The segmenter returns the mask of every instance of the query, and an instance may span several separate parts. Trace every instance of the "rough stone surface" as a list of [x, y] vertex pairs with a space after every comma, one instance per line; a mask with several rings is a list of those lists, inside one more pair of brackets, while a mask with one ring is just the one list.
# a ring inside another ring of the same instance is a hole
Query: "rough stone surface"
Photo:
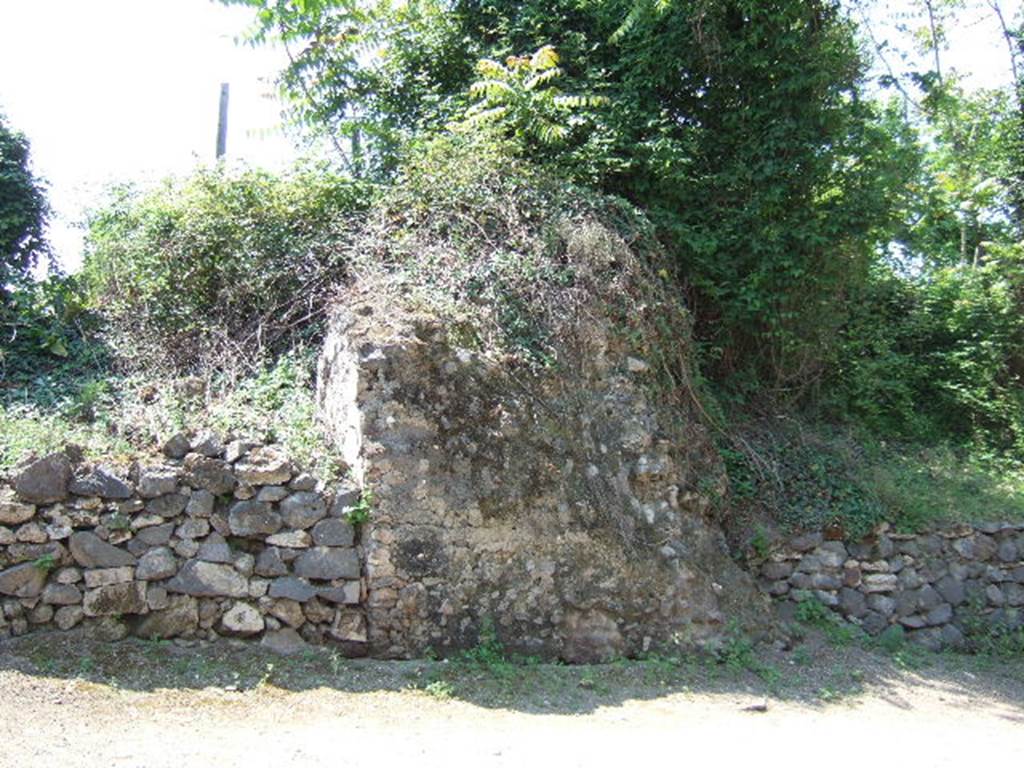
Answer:
[[134, 578], [144, 581], [160, 580], [172, 577], [177, 571], [177, 561], [171, 550], [165, 547], [161, 547], [149, 551], [139, 559]]
[[137, 559], [128, 552], [104, 541], [92, 532], [76, 532], [69, 538], [69, 547], [72, 555], [77, 563], [84, 568], [106, 568], [135, 565]]
[[179, 516], [183, 513], [190, 499], [189, 494], [177, 493], [171, 493], [151, 499], [146, 505], [146, 511], [163, 518], [170, 518]]
[[234, 556], [229, 545], [221, 534], [214, 532], [209, 535], [203, 542], [198, 551], [197, 558], [200, 560], [213, 563], [230, 563], [234, 561]]
[[184, 595], [176, 595], [169, 598], [166, 606], [161, 610], [155, 610], [137, 620], [132, 624], [131, 631], [137, 636], [149, 639], [162, 639], [188, 635], [194, 632], [198, 626], [198, 610], [195, 598]]
[[0, 572], [0, 594], [24, 598], [32, 598], [40, 595], [46, 582], [46, 572], [32, 563], [24, 563], [12, 567]]
[[242, 458], [237, 461], [234, 466], [235, 475], [240, 481], [254, 486], [261, 485], [282, 485], [291, 479], [293, 472], [292, 464], [282, 449], [276, 446], [260, 446], [252, 449]]
[[333, 517], [317, 522], [312, 529], [312, 538], [314, 543], [319, 546], [342, 547], [352, 547], [355, 542], [355, 532], [353, 526], [345, 520]]
[[[731, 618], [758, 632], [767, 624], [767, 599], [759, 596], [752, 578], [731, 561], [713, 509], [725, 486], [725, 475], [710, 436], [689, 404], [663, 403], [637, 377], [627, 375], [627, 358], [636, 353], [593, 308], [557, 343], [565, 365], [528, 375], [451, 346], [445, 324], [369, 289], [357, 289], [331, 323], [318, 373], [318, 400], [322, 418], [357, 486], [373, 490], [372, 505], [359, 537], [366, 554], [368, 641], [372, 655], [405, 656], [463, 648], [479, 643], [484, 617], [494, 617], [498, 638], [515, 652], [588, 659], [670, 645], [675, 637], [692, 646], [717, 642]], [[320, 544], [295, 559], [295, 573], [315, 579], [354, 577], [333, 567]], [[333, 517], [359, 499], [354, 492]]]
[[78, 587], [69, 584], [49, 583], [42, 592], [42, 601], [47, 604], [56, 605], [72, 605], [81, 603], [82, 599], [82, 594]]
[[222, 596], [240, 598], [248, 595], [248, 587], [245, 578], [228, 565], [197, 560], [190, 560], [183, 565], [176, 576], [166, 583], [168, 591], [182, 593], [195, 596]]
[[355, 579], [359, 577], [359, 561], [356, 551], [352, 548], [315, 547], [305, 551], [295, 560], [294, 567], [295, 573], [300, 576], [311, 579], [327, 580], [343, 578], [348, 579]]
[[275, 579], [271, 582], [268, 593], [271, 598], [282, 598], [295, 601], [300, 603], [304, 603], [314, 598], [317, 593], [317, 589], [304, 579], [292, 576], [287, 576]]
[[64, 453], [53, 453], [41, 458], [29, 460], [15, 467], [13, 474], [14, 490], [23, 501], [33, 504], [45, 504], [60, 501], [68, 497], [68, 489], [72, 476], [72, 466], [69, 457]]
[[296, 530], [294, 531], [285, 531], [267, 537], [266, 542], [268, 545], [273, 546], [297, 549], [304, 548], [308, 548], [313, 542], [312, 538], [308, 532], [303, 530]]
[[311, 492], [296, 492], [280, 502], [280, 510], [285, 523], [292, 529], [308, 529], [327, 515], [326, 503], [319, 494]]
[[[842, 587], [836, 588], [836, 559], [829, 559], [826, 552], [840, 553], [839, 547], [808, 533], [778, 543], [758, 569], [760, 590], [776, 600], [781, 616], [795, 614], [795, 601], [811, 598], [833, 608], [871, 634], [906, 629], [908, 640], [934, 649], [965, 646], [964, 627], [976, 625], [978, 621], [1004, 627], [1024, 626], [1024, 566], [1016, 559], [1021, 550], [1017, 527], [993, 523], [923, 533], [919, 535], [893, 534], [847, 543], [846, 552], [857, 559], [847, 559], [842, 566]], [[849, 578], [850, 571], [857, 571], [859, 578]]]
[[257, 609], [245, 602], [237, 602], [221, 617], [221, 627], [225, 634], [245, 636], [253, 635], [263, 631], [264, 627], [264, 618]]
[[128, 566], [114, 568], [94, 569], [85, 571], [84, 575], [85, 579], [85, 588], [90, 589], [133, 581], [135, 568]]
[[0, 488], [0, 524], [7, 525], [18, 525], [31, 519], [36, 513], [35, 505], [23, 502], [12, 488]]
[[296, 655], [305, 651], [308, 647], [306, 641], [299, 635], [297, 631], [289, 627], [279, 629], [265, 633], [261, 642], [262, 646], [275, 653], [286, 656]]
[[268, 577], [282, 576], [288, 573], [288, 568], [281, 557], [280, 551], [275, 547], [271, 546], [263, 550], [257, 558], [254, 567], [255, 573], [261, 576]]
[[225, 461], [197, 454], [190, 454], [186, 459], [184, 481], [194, 489], [207, 491], [215, 496], [232, 493], [237, 485], [237, 481], [231, 469], [231, 465]]
[[173, 493], [177, 490], [181, 472], [181, 468], [161, 465], [155, 466], [146, 466], [139, 469], [137, 485], [137, 492], [142, 498], [150, 499]]
[[83, 601], [83, 609], [86, 616], [117, 616], [142, 613], [147, 610], [145, 584], [138, 582], [126, 582], [101, 587], [86, 591]]
[[243, 537], [262, 537], [273, 534], [280, 530], [283, 524], [281, 515], [274, 511], [270, 504], [249, 500], [236, 502], [232, 505], [228, 514], [228, 521], [231, 533], [236, 536]]
[[81, 496], [92, 497], [99, 497], [105, 499], [127, 499], [131, 497], [133, 492], [132, 487], [113, 470], [103, 466], [96, 466], [75, 477], [70, 483], [69, 488], [70, 493]]

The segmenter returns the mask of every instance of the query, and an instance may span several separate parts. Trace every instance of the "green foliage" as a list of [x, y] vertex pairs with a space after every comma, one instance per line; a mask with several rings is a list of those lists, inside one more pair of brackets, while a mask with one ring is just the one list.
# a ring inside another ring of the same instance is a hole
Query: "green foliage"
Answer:
[[31, 270], [42, 256], [49, 255], [44, 232], [51, 212], [46, 198], [44, 184], [31, 170], [29, 142], [24, 135], [11, 127], [0, 113], [0, 312], [6, 313], [7, 294], [11, 284], [26, 281]]
[[478, 642], [476, 646], [463, 652], [460, 656], [460, 660], [487, 668], [498, 669], [509, 663], [505, 649], [498, 638], [496, 629], [492, 617], [486, 616], [481, 619]]
[[741, 452], [731, 447], [721, 451], [727, 469], [734, 512], [755, 521], [770, 521], [788, 531], [833, 527], [850, 539], [866, 535], [880, 522], [888, 522], [901, 532], [911, 532], [946, 523], [971, 521], [1024, 519], [1024, 466], [1012, 458], [993, 456], [940, 443], [928, 446], [880, 441], [865, 430], [848, 434], [823, 425], [788, 420], [780, 423], [750, 424], [739, 430], [749, 451]]
[[372, 489], [364, 489], [361, 494], [359, 499], [355, 505], [347, 509], [345, 516], [347, 521], [354, 526], [364, 525], [370, 518], [372, 513], [373, 495]]
[[108, 370], [97, 372], [82, 371], [80, 377], [71, 369], [60, 368], [14, 389], [0, 390], [0, 471], [12, 466], [29, 451], [48, 452], [69, 443], [81, 445], [88, 454], [127, 457], [151, 450], [170, 434], [183, 430], [209, 428], [223, 434], [230, 432], [281, 443], [302, 466], [329, 482], [340, 474], [316, 417], [314, 390], [314, 355], [299, 348], [259, 367], [255, 373], [241, 378], [215, 375], [206, 383], [194, 379], [162, 378], [153, 371], [124, 377]]
[[606, 307], [619, 332], [663, 379], [676, 382], [669, 395], [679, 397], [687, 370], [689, 318], [656, 268], [665, 260], [645, 218], [626, 202], [581, 189], [520, 159], [506, 140], [488, 133], [456, 133], [429, 141], [411, 151], [399, 181], [386, 193], [358, 242], [359, 271], [379, 292], [398, 291], [443, 319], [456, 343], [511, 365], [539, 370], [561, 364], [563, 352], [585, 342], [583, 329], [590, 324], [587, 307], [596, 304]]
[[56, 567], [57, 563], [56, 556], [50, 552], [32, 561], [33, 566], [44, 573], [48, 573]]
[[368, 205], [370, 189], [312, 167], [278, 177], [259, 171], [233, 171], [219, 165], [144, 192], [123, 188], [113, 190], [111, 201], [91, 215], [84, 274], [93, 302], [114, 326], [113, 338], [122, 361], [143, 358], [147, 366], [163, 360], [178, 370], [215, 370], [258, 361], [262, 353], [278, 354], [299, 342], [316, 337], [331, 285], [346, 273], [345, 248], [353, 215]]
[[0, 314], [0, 370], [8, 386], [22, 386], [43, 376], [71, 372], [96, 371], [107, 363], [107, 352], [97, 337], [100, 327], [99, 317], [87, 308], [87, 299], [76, 276], [52, 275], [41, 281], [21, 281], [6, 295], [6, 303]]
[[1021, 352], [1024, 348], [1024, 314], [1020, 303], [1021, 253], [1019, 247], [994, 247], [984, 264], [959, 264], [934, 268], [917, 278], [900, 277], [887, 268], [879, 268], [870, 283], [858, 294], [851, 317], [842, 334], [830, 394], [834, 414], [854, 416], [879, 432], [926, 440], [953, 440], [995, 449], [1020, 449], [1024, 433], [1024, 392], [1021, 388]]
[[466, 130], [483, 125], [500, 125], [520, 147], [520, 154], [531, 156], [540, 146], [562, 145], [573, 131], [587, 130], [590, 122], [581, 110], [603, 105], [608, 101], [602, 96], [565, 94], [558, 88], [558, 80], [564, 76], [557, 52], [549, 45], [540, 48], [530, 56], [509, 56], [504, 64], [490, 59], [482, 59], [477, 64], [477, 71], [481, 78], [470, 85], [469, 95], [478, 100], [467, 109], [462, 123], [455, 127]]
[[823, 633], [829, 641], [836, 645], [845, 646], [864, 638], [864, 633], [855, 626], [845, 621], [828, 607], [812, 596], [798, 601], [795, 620], [809, 627], [814, 627]]
[[984, 600], [978, 599], [961, 608], [960, 613], [967, 651], [975, 654], [997, 658], [1024, 657], [1024, 627], [1016, 626], [1005, 620], [997, 620], [992, 616], [983, 612]]

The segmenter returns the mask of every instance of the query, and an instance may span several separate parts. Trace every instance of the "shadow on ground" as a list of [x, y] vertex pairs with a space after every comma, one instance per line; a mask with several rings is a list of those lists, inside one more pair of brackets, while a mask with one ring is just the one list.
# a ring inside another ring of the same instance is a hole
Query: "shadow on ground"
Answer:
[[771, 701], [786, 701], [817, 708], [853, 705], [866, 694], [905, 709], [914, 708], [905, 692], [924, 689], [943, 700], [967, 708], [990, 703], [1004, 704], [1020, 714], [1006, 716], [1024, 724], [1024, 658], [1001, 658], [929, 653], [908, 646], [888, 653], [859, 644], [837, 645], [813, 634], [791, 650], [731, 648], [717, 658], [693, 655], [620, 661], [592, 667], [527, 662], [455, 660], [383, 661], [346, 658], [328, 648], [314, 648], [295, 656], [277, 656], [250, 642], [223, 640], [215, 643], [186, 645], [130, 639], [115, 643], [90, 640], [74, 633], [38, 633], [0, 642], [0, 671], [40, 678], [78, 680], [116, 690], [151, 692], [164, 690], [283, 691], [333, 690], [348, 693], [403, 693], [464, 701], [473, 705], [540, 714], [584, 714], [633, 700], [653, 700], [672, 695], [703, 694], [734, 696], [737, 707], [756, 711]]

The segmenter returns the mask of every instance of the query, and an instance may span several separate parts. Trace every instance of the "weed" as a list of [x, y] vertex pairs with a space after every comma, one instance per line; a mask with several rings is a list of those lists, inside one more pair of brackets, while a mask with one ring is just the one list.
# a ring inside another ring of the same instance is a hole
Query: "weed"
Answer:
[[845, 646], [865, 637], [863, 631], [857, 627], [846, 622], [821, 602], [813, 598], [806, 598], [798, 602], [796, 617], [797, 621], [807, 626], [816, 628], [823, 632], [828, 640], [836, 645]]
[[267, 662], [263, 672], [253, 688], [257, 689], [262, 689], [270, 685], [275, 669], [275, 664]]
[[357, 503], [347, 509], [345, 516], [348, 522], [352, 525], [357, 527], [367, 522], [370, 518], [372, 510], [373, 498], [373, 493], [371, 489], [364, 489]]
[[770, 551], [770, 542], [766, 533], [763, 527], [758, 527], [749, 543], [750, 548], [754, 555], [758, 560], [762, 560], [766, 559]]
[[48, 573], [54, 569], [57, 563], [55, 554], [47, 553], [34, 560], [32, 564], [36, 568], [44, 573]]
[[755, 654], [754, 642], [733, 623], [728, 627], [725, 643], [719, 653], [719, 659], [731, 672], [736, 673], [747, 671], [752, 672], [768, 685], [773, 688], [777, 686], [782, 677], [780, 671], [772, 665], [762, 662]]
[[454, 687], [450, 682], [442, 680], [436, 680], [422, 687], [423, 692], [432, 697], [441, 700], [446, 700], [451, 698], [454, 694]]
[[481, 621], [480, 633], [477, 645], [461, 654], [460, 660], [493, 669], [507, 664], [508, 660], [503, 646], [498, 638], [493, 620], [489, 617], [484, 617]]
[[107, 527], [111, 530], [116, 531], [129, 530], [131, 526], [131, 522], [126, 516], [119, 512], [115, 512], [111, 517], [107, 523]]

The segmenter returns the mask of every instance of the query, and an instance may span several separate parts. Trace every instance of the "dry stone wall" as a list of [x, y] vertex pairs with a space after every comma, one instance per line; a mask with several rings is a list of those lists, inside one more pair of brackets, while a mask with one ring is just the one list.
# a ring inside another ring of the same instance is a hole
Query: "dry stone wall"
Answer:
[[1014, 629], [1024, 625], [1024, 525], [991, 523], [972, 526], [965, 525], [921, 534], [901, 534], [885, 530], [868, 540], [850, 544], [825, 539], [821, 533], [807, 533], [794, 537], [777, 549], [759, 566], [760, 589], [782, 603], [783, 611], [791, 611], [800, 600], [814, 598], [874, 636], [895, 625], [904, 629], [909, 639], [934, 649], [963, 646], [971, 623]]
[[87, 463], [74, 449], [23, 461], [0, 486], [0, 638], [39, 629], [82, 630], [115, 640], [130, 633], [145, 638], [213, 639], [219, 635], [262, 639], [263, 644], [284, 652], [301, 649], [307, 642], [339, 644], [348, 655], [363, 655], [366, 645], [361, 558], [357, 531], [347, 518], [361, 496], [355, 487], [328, 488], [295, 465], [281, 447], [237, 439], [225, 444], [213, 434], [173, 436], [164, 446], [162, 459], [126, 466]]

